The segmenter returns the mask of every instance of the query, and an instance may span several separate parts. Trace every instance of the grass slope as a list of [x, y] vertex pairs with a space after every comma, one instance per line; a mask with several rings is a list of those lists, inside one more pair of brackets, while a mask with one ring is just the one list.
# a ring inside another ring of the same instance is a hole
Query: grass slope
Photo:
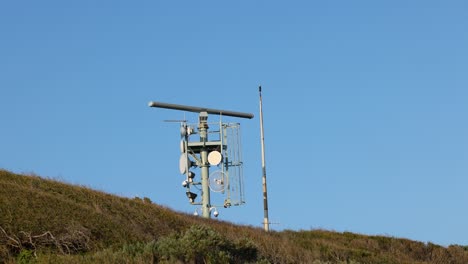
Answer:
[[432, 244], [381, 236], [368, 236], [350, 233], [340, 233], [321, 230], [272, 232], [266, 233], [258, 228], [239, 226], [219, 221], [203, 219], [175, 212], [152, 203], [147, 199], [130, 199], [107, 194], [84, 187], [71, 185], [34, 176], [19, 175], [0, 169], [0, 263], [155, 263], [159, 262], [168, 263], [311, 263], [468, 263], [468, 248], [454, 245], [447, 248]]

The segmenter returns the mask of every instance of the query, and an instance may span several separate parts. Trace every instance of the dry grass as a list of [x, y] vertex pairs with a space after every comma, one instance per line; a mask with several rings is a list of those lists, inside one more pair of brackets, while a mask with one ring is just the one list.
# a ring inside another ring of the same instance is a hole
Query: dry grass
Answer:
[[[174, 263], [208, 263], [239, 262], [240, 255], [251, 254], [250, 261], [261, 263], [451, 263], [468, 263], [468, 254], [467, 247], [457, 246], [444, 247], [403, 239], [381, 236], [367, 236], [345, 232], [341, 233], [322, 230], [302, 231], [264, 232], [258, 228], [234, 225], [219, 221], [207, 220], [175, 212], [163, 207], [153, 204], [147, 199], [133, 199], [118, 197], [84, 187], [71, 185], [30, 175], [19, 175], [0, 169], [0, 263], [27, 263], [32, 261], [38, 263], [153, 263], [159, 262]], [[200, 253], [184, 255], [184, 251], [168, 252], [170, 243], [180, 244], [197, 236], [193, 231], [193, 226], [207, 226], [209, 230], [201, 229], [211, 236], [205, 247], [215, 247], [220, 255], [200, 257]], [[216, 245], [211, 244], [212, 240], [218, 241]]]

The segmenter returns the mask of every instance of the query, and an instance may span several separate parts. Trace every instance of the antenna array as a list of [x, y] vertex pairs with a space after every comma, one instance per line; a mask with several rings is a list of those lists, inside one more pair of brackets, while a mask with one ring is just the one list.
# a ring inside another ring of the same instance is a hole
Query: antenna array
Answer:
[[[222, 205], [225, 209], [231, 206], [241, 205], [245, 203], [244, 197], [242, 163], [240, 136], [240, 123], [222, 123], [220, 118], [220, 123], [208, 123], [208, 114], [213, 114], [223, 116], [228, 116], [252, 119], [254, 114], [231, 111], [157, 102], [150, 102], [149, 106], [154, 107], [199, 113], [198, 124], [190, 125], [183, 119], [181, 123], [181, 140], [180, 145], [181, 155], [179, 161], [179, 165], [180, 173], [185, 176], [182, 186], [186, 188], [186, 195], [192, 205], [201, 205], [202, 216], [206, 218], [210, 218], [212, 212], [216, 218], [219, 214], [216, 207]], [[222, 194], [221, 204], [212, 204], [211, 197], [211, 192]], [[196, 168], [200, 169], [201, 181], [197, 181], [196, 174], [192, 171]], [[201, 202], [197, 202], [198, 193], [192, 192], [197, 190], [201, 191]], [[210, 174], [210, 168], [215, 166], [219, 169]], [[192, 138], [196, 133], [199, 137], [198, 141]], [[210, 126], [216, 129], [209, 131]], [[198, 216], [198, 208], [194, 213]]]

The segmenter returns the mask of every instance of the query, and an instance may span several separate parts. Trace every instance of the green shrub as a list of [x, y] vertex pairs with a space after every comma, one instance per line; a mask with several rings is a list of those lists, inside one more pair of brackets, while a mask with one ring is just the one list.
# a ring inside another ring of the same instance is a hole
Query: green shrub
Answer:
[[211, 228], [201, 225], [194, 225], [187, 230], [182, 236], [174, 235], [159, 240], [156, 246], [159, 259], [163, 261], [178, 261], [200, 263], [241, 263], [257, 261], [257, 249], [251, 241], [244, 239], [238, 241], [234, 243], [230, 241]]
[[31, 250], [24, 249], [22, 250], [21, 250], [17, 258], [17, 263], [22, 264], [26, 264], [35, 263], [36, 261], [34, 254], [35, 253]]

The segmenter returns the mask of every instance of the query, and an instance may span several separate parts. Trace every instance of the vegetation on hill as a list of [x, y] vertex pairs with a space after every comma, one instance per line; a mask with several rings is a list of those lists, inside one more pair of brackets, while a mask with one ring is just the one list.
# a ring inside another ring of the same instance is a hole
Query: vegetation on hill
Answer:
[[266, 233], [258, 228], [239, 226], [224, 222], [204, 219], [176, 212], [152, 203], [149, 199], [130, 199], [107, 194], [84, 187], [71, 185], [35, 176], [19, 175], [0, 169], [0, 263], [319, 263], [468, 263], [468, 248], [455, 245], [446, 248], [437, 245], [383, 236], [367, 236], [345, 232], [341, 233], [321, 230], [272, 232]]

